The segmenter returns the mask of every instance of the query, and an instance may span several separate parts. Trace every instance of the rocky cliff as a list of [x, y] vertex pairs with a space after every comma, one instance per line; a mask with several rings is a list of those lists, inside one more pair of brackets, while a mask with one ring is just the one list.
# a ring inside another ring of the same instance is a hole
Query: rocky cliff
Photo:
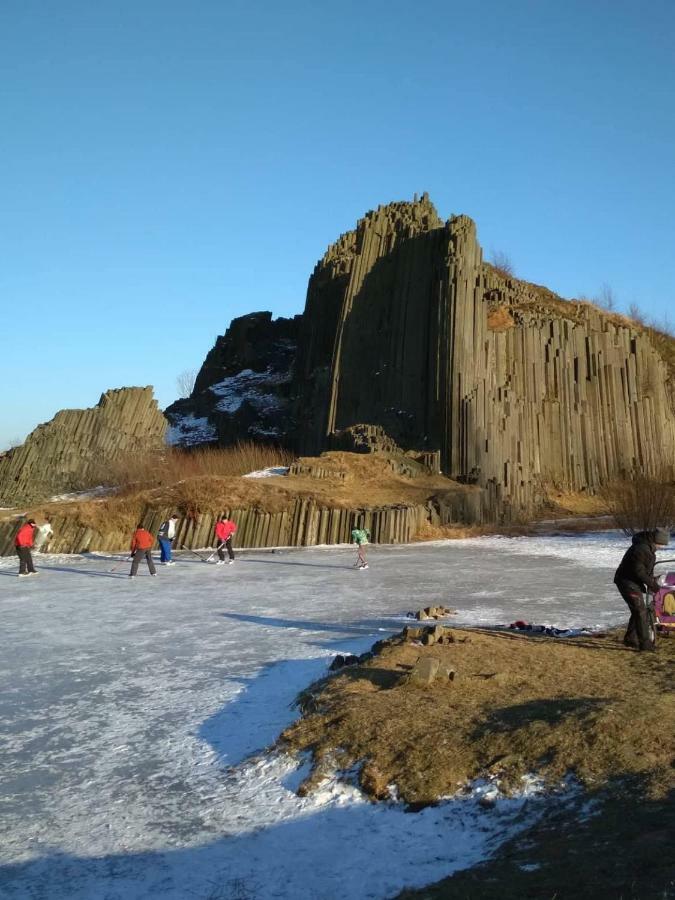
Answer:
[[207, 421], [217, 422], [213, 407], [239, 403], [239, 381], [253, 371], [275, 379], [283, 370], [283, 402], [264, 384], [240, 426], [228, 411], [228, 427], [216, 427], [222, 440], [265, 432], [309, 455], [340, 445], [355, 432], [384, 435], [385, 443], [439, 457], [441, 470], [454, 479], [482, 487], [487, 507], [507, 518], [511, 510], [527, 511], [537, 504], [547, 486], [573, 491], [593, 490], [609, 478], [637, 468], [651, 472], [675, 468], [675, 406], [672, 369], [673, 342], [658, 347], [648, 330], [627, 319], [607, 314], [589, 304], [566, 301], [546, 289], [506, 276], [484, 262], [473, 220], [461, 215], [442, 222], [426, 194], [411, 203], [394, 203], [371, 212], [329, 248], [310, 278], [304, 315], [294, 320], [284, 365], [278, 367], [261, 344], [254, 367], [235, 372], [243, 362], [229, 350], [240, 330], [257, 316], [236, 320], [221, 343], [218, 377], [227, 369], [227, 377], [211, 385], [214, 369], [207, 358], [199, 396], [210, 392], [211, 411], [202, 406]]
[[38, 501], [55, 494], [76, 490], [98, 477], [105, 463], [127, 452], [157, 449], [163, 447], [167, 421], [158, 407], [151, 387], [135, 387], [106, 391], [95, 408], [62, 410], [49, 422], [38, 426], [22, 445], [0, 455], [0, 506], [14, 506]]
[[292, 441], [297, 427], [290, 404], [293, 360], [296, 354], [301, 317], [272, 319], [271, 312], [259, 312], [234, 319], [226, 333], [218, 338], [197, 376], [191, 396], [168, 407], [165, 414], [172, 424], [167, 437], [169, 443], [180, 446], [208, 443], [230, 444], [238, 440], [258, 440], [286, 444]]

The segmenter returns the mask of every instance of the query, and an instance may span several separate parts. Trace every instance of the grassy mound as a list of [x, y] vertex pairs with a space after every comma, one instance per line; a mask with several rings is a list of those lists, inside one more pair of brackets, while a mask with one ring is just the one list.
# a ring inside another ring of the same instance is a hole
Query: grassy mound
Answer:
[[[395, 784], [402, 800], [414, 804], [431, 803], [458, 790], [459, 786], [476, 777], [498, 775], [504, 787], [517, 786], [521, 775], [534, 772], [553, 784], [572, 771], [589, 788], [627, 777], [639, 777], [655, 798], [675, 787], [675, 705], [672, 693], [675, 640], [663, 640], [657, 653], [638, 654], [624, 648], [618, 635], [566, 640], [526, 637], [519, 634], [454, 630], [454, 642], [427, 646], [406, 642], [402, 635], [390, 640], [372, 659], [316, 684], [300, 698], [304, 716], [282, 734], [282, 743], [292, 751], [312, 751], [314, 767], [304, 788], [310, 790], [328, 766], [350, 767], [359, 764], [362, 789], [375, 799], [386, 797], [388, 785]], [[437, 657], [442, 668], [455, 670], [455, 680], [439, 679], [426, 688], [410, 684], [406, 677], [418, 658]]]

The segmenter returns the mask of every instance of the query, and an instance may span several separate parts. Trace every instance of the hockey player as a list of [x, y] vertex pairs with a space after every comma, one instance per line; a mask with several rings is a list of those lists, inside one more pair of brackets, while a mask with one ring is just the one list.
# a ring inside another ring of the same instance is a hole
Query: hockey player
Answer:
[[160, 547], [160, 563], [164, 565], [174, 565], [172, 558], [172, 543], [176, 534], [176, 528], [179, 517], [174, 513], [170, 518], [161, 523], [158, 533], [158, 540]]
[[132, 565], [129, 577], [132, 578], [136, 576], [141, 559], [146, 559], [149, 570], [151, 576], [156, 576], [156, 571], [151, 554], [151, 550], [154, 540], [152, 534], [143, 527], [141, 522], [133, 534], [130, 549], [132, 560]]
[[364, 527], [362, 528], [356, 528], [351, 531], [352, 542], [356, 544], [358, 549], [357, 558], [355, 565], [355, 568], [362, 569], [367, 569], [368, 565], [365, 554], [365, 546], [369, 543], [370, 537], [370, 531]]
[[19, 529], [15, 538], [15, 546], [16, 552], [19, 558], [19, 577], [25, 577], [37, 574], [33, 563], [31, 551], [34, 541], [35, 521], [29, 518]]
[[54, 533], [52, 527], [50, 517], [45, 517], [45, 522], [41, 525], [36, 527], [35, 531], [34, 546], [34, 550], [37, 552], [47, 552]]
[[219, 559], [216, 565], [221, 565], [225, 563], [225, 556], [223, 548], [224, 546], [227, 550], [230, 565], [235, 561], [235, 555], [232, 546], [232, 536], [236, 533], [237, 527], [235, 523], [230, 520], [223, 514], [215, 525], [216, 549]]

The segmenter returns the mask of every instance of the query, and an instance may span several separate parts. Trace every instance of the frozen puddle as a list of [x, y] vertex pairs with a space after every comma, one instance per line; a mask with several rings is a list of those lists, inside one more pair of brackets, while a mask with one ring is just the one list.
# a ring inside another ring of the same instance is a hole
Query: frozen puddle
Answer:
[[396, 803], [372, 805], [351, 785], [332, 779], [310, 798], [293, 793], [303, 774], [289, 757], [259, 754], [296, 715], [291, 705], [298, 691], [324, 672], [335, 652], [361, 652], [383, 633], [398, 630], [407, 611], [438, 602], [458, 609], [457, 623], [501, 624], [523, 618], [559, 627], [604, 626], [623, 620], [624, 611], [610, 579], [626, 540], [607, 534], [569, 538], [485, 539], [428, 545], [370, 548], [368, 572], [352, 570], [354, 551], [344, 548], [241, 554], [234, 566], [216, 567], [184, 555], [173, 568], [131, 582], [112, 557], [38, 556], [39, 578], [17, 580], [14, 559], [0, 559], [0, 589], [5, 647], [0, 663], [3, 691], [0, 697], [0, 853], [0, 896], [15, 898], [236, 898], [389, 898], [408, 885], [423, 885], [478, 861], [539, 815], [546, 802], [528, 785], [520, 799], [498, 799], [495, 808], [483, 809], [477, 798], [487, 787], [412, 815]]

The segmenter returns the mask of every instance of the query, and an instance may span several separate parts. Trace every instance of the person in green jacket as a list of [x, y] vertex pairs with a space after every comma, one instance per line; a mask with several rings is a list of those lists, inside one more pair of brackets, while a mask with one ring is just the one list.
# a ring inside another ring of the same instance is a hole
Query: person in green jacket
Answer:
[[359, 569], [368, 569], [368, 564], [365, 555], [365, 546], [369, 543], [370, 537], [370, 533], [368, 529], [364, 527], [362, 528], [356, 528], [351, 531], [352, 542], [356, 544], [358, 548], [357, 561], [356, 559], [355, 567]]

